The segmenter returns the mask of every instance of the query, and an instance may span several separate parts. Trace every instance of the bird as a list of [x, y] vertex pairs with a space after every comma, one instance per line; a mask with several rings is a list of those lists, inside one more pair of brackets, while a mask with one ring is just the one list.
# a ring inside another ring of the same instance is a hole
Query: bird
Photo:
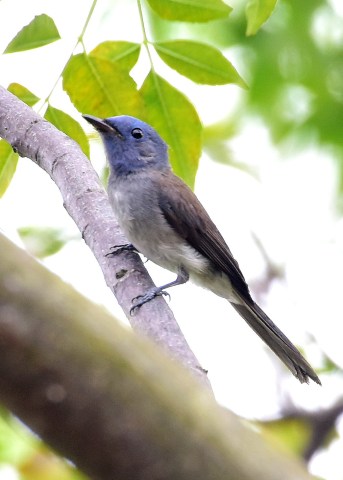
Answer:
[[84, 113], [83, 118], [91, 124], [101, 136], [110, 170], [108, 185], [108, 197], [120, 227], [130, 243], [118, 246], [117, 252], [126, 249], [134, 249], [156, 264], [176, 274], [176, 279], [159, 287], [154, 287], [139, 297], [133, 299], [132, 313], [157, 296], [166, 294], [165, 289], [186, 283], [190, 279], [197, 284], [228, 300], [233, 307], [254, 331], [271, 349], [301, 383], [309, 383], [310, 379], [320, 385], [320, 380], [314, 370], [295, 346], [258, 305], [252, 298], [248, 285], [239, 266], [225, 240], [196, 196], [186, 183], [172, 172], [167, 145], [154, 128], [141, 120], [127, 115], [115, 116], [103, 119]]

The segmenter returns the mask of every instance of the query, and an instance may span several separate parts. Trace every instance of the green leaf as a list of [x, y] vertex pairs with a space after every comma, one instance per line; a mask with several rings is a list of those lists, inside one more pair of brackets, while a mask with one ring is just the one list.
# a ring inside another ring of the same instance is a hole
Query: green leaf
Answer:
[[10, 415], [5, 410], [0, 417], [0, 463], [8, 463], [18, 466], [22, 462], [26, 461], [39, 442], [38, 438], [29, 433], [28, 429], [26, 429]]
[[281, 444], [294, 453], [300, 456], [304, 451], [309, 442], [312, 432], [310, 423], [305, 420], [307, 419], [295, 418], [288, 417], [290, 418], [281, 418], [277, 420], [273, 420], [264, 422], [256, 422], [264, 437], [272, 443]]
[[11, 53], [33, 49], [46, 45], [60, 39], [59, 33], [52, 18], [45, 14], [36, 16], [29, 24], [22, 28], [5, 49], [4, 53]]
[[116, 115], [125, 114], [136, 116], [140, 116], [143, 108], [143, 103], [132, 78], [123, 70], [112, 62], [84, 54], [79, 54], [71, 58], [66, 67], [63, 74], [63, 88], [68, 94], [75, 107], [82, 113], [89, 113], [103, 118]]
[[[31, 480], [86, 480], [86, 477], [79, 472], [65, 460], [58, 457], [49, 450], [33, 433], [14, 417], [4, 411], [0, 417], [0, 465], [9, 464], [16, 469], [16, 478]], [[0, 477], [3, 478], [2, 471]], [[4, 471], [5, 477], [7, 476]]]
[[88, 139], [79, 123], [74, 119], [70, 116], [64, 112], [49, 105], [44, 116], [44, 118], [79, 144], [83, 152], [89, 157], [89, 143]]
[[16, 83], [12, 83], [7, 87], [8, 91], [12, 93], [29, 106], [31, 107], [37, 103], [40, 99], [38, 97], [25, 87], [20, 84]]
[[203, 132], [203, 150], [210, 156], [212, 160], [221, 164], [229, 165], [245, 172], [252, 173], [252, 169], [245, 164], [236, 161], [228, 142], [237, 134], [237, 124], [229, 117], [219, 121], [219, 122], [204, 127]]
[[144, 119], [155, 128], [168, 144], [170, 148], [171, 163], [173, 167], [174, 172], [181, 177], [192, 187], [193, 187], [199, 159], [201, 151], [201, 140], [202, 128], [200, 120], [194, 107], [186, 97], [154, 72], [152, 71], [147, 77], [141, 89], [142, 95], [146, 103], [146, 110], [147, 114]]
[[14, 152], [10, 144], [4, 140], [0, 140], [0, 197], [3, 196], [11, 181], [16, 169], [18, 161], [18, 154]]
[[247, 28], [246, 35], [254, 35], [270, 16], [274, 9], [276, 4], [277, 0], [250, 0], [246, 6]]
[[192, 41], [180, 40], [159, 43], [154, 43], [155, 49], [164, 62], [172, 68], [176, 70], [181, 74], [200, 84], [220, 85], [230, 83], [235, 83], [245, 88], [246, 85], [230, 62], [224, 56], [220, 51], [213, 47], [208, 45]]
[[216, 19], [227, 17], [232, 10], [233, 9], [220, 0], [147, 0], [151, 8], [161, 17], [169, 20], [173, 20], [193, 22], [205, 22]]
[[19, 228], [18, 232], [27, 249], [30, 253], [38, 258], [43, 258], [54, 254], [61, 250], [69, 239], [58, 228], [28, 226]]
[[89, 54], [91, 57], [95, 57], [115, 63], [125, 70], [130, 71], [137, 62], [140, 53], [141, 45], [136, 43], [129, 42], [123, 41], [105, 41], [92, 50]]

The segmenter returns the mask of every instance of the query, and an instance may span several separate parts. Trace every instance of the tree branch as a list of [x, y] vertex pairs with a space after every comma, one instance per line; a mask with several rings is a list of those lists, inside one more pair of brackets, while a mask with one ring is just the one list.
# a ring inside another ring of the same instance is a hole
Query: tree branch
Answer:
[[71, 460], [93, 480], [224, 480], [287, 480], [292, 479], [307, 480], [311, 478], [297, 460], [268, 446], [257, 434], [242, 424], [234, 415], [218, 406], [210, 393], [146, 339], [120, 326], [106, 311], [91, 303], [25, 253], [0, 235], [0, 371], [0, 401], [5, 405], [54, 448]]
[[128, 252], [112, 257], [105, 257], [112, 246], [125, 243], [126, 240], [120, 232], [106, 194], [95, 171], [77, 144], [41, 117], [0, 85], [0, 136], [9, 142], [20, 155], [29, 158], [46, 171], [59, 188], [63, 199], [63, 205], [78, 227], [85, 241], [95, 256], [103, 272], [107, 284], [114, 294], [134, 329], [141, 332], [169, 351], [172, 356], [190, 369], [194, 375], [210, 388], [210, 386], [205, 370], [201, 368], [199, 362], [188, 345], [170, 309], [162, 297], [158, 297], [141, 308], [132, 317], [129, 313], [132, 299], [148, 290], [153, 284], [138, 255]]

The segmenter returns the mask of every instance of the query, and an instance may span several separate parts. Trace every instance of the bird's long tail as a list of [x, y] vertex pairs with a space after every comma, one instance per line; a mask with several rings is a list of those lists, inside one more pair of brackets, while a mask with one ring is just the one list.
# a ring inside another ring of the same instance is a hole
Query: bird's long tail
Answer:
[[243, 304], [230, 303], [235, 309], [249, 325], [282, 361], [301, 383], [309, 383], [309, 378], [321, 385], [319, 378], [309, 364], [297, 349], [291, 342], [273, 322], [269, 318], [257, 304], [253, 302], [245, 303]]

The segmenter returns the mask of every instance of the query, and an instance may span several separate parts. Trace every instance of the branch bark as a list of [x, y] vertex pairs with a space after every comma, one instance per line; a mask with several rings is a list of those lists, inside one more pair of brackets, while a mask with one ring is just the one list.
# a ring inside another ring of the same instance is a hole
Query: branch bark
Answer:
[[132, 316], [130, 314], [131, 300], [151, 288], [153, 283], [137, 254], [127, 252], [113, 257], [105, 257], [112, 246], [122, 244], [127, 242], [121, 233], [116, 222], [105, 191], [97, 175], [86, 156], [82, 153], [78, 145], [0, 85], [0, 136], [9, 142], [20, 155], [29, 158], [46, 171], [59, 188], [63, 199], [63, 205], [78, 227], [83, 238], [94, 254], [103, 272], [107, 284], [114, 294], [134, 329], [141, 332], [168, 351], [173, 357], [189, 368], [202, 383], [211, 389], [210, 384], [205, 372], [186, 341], [170, 309], [162, 297], [157, 298], [145, 305]]
[[0, 357], [0, 400], [49, 444], [72, 461], [94, 480], [242, 480], [310, 480], [311, 478], [300, 463], [286, 453], [275, 450], [263, 442], [260, 436], [242, 424], [234, 415], [218, 406], [210, 393], [186, 371], [173, 362], [150, 342], [119, 325], [107, 312], [91, 303], [0, 234]]

